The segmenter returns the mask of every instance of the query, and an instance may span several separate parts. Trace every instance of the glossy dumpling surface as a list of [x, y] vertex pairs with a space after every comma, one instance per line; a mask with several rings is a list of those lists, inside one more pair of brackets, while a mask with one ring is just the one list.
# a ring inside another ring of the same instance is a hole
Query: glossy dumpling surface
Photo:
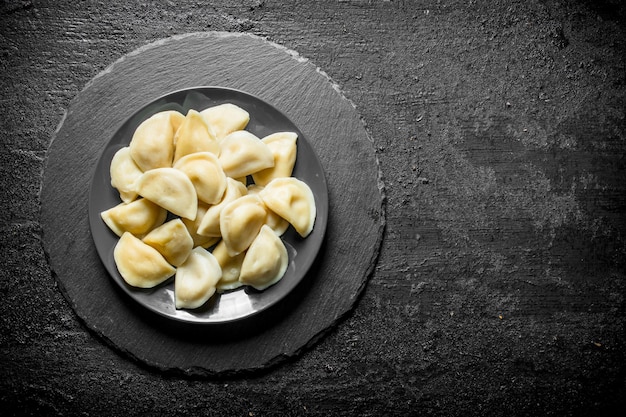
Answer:
[[241, 266], [246, 252], [243, 252], [234, 256], [229, 255], [224, 241], [222, 239], [215, 247], [212, 252], [220, 265], [222, 272], [222, 276], [217, 285], [217, 290], [229, 290], [237, 288], [243, 285], [239, 280]]
[[221, 212], [226, 205], [240, 197], [241, 197], [247, 194], [246, 187], [240, 182], [229, 177], [226, 178], [227, 186], [222, 199], [218, 204], [212, 205], [206, 210], [197, 228], [197, 233], [201, 235], [219, 237], [221, 236], [220, 221]]
[[216, 292], [216, 284], [220, 280], [222, 273], [220, 265], [212, 254], [201, 247], [196, 247], [191, 253], [185, 262], [177, 269], [174, 283], [175, 301], [176, 308], [194, 309], [203, 305]]
[[202, 201], [209, 204], [216, 204], [222, 199], [226, 186], [226, 176], [216, 156], [210, 152], [199, 152], [184, 156], [177, 161], [173, 167], [185, 173], [189, 178], [193, 184], [197, 194], [197, 198]]
[[197, 211], [197, 196], [195, 188], [189, 177], [179, 170], [172, 168], [159, 168], [145, 172], [137, 181], [137, 192], [142, 196], [148, 199], [174, 214], [191, 220], [195, 219]]
[[123, 278], [129, 285], [140, 288], [151, 288], [165, 281], [175, 273], [176, 269], [166, 261], [164, 257], [155, 249], [131, 234], [132, 233], [125, 232], [118, 241], [114, 249], [114, 259], [119, 272]]
[[198, 228], [208, 209], [210, 205], [200, 202], [198, 203], [196, 219], [195, 220], [191, 220], [184, 218], [181, 218], [192, 238], [194, 247], [199, 246], [204, 248], [208, 248], [214, 245], [219, 241], [220, 237], [200, 235], [198, 232]]
[[112, 159], [110, 166], [111, 185], [119, 192], [121, 200], [126, 203], [133, 201], [138, 196], [135, 185], [136, 181], [143, 173], [139, 167], [131, 157], [130, 147], [123, 147], [116, 152]]
[[[271, 210], [265, 205], [266, 212], [267, 212], [265, 224], [269, 226], [278, 236], [282, 236], [285, 233], [289, 226], [289, 222], [280, 216], [275, 213]], [[247, 187], [249, 195], [259, 194], [262, 191], [264, 187], [255, 184], [251, 184], [251, 185]]]
[[296, 160], [297, 152], [297, 134], [293, 132], [278, 132], [265, 137], [261, 140], [270, 148], [274, 158], [274, 166], [252, 174], [253, 179], [256, 184], [264, 186], [268, 184], [272, 179], [286, 177], [291, 177]]
[[267, 168], [274, 167], [274, 157], [269, 147], [253, 134], [245, 130], [241, 130], [232, 133], [225, 137], [220, 143], [220, 151], [219, 160], [227, 176], [234, 178], [241, 178]]
[[175, 146], [174, 163], [184, 156], [198, 152], [210, 152], [215, 154], [219, 154], [219, 146], [214, 134], [202, 117], [196, 110], [189, 110], [183, 122], [176, 133], [174, 140]]
[[135, 235], [140, 236], [146, 234], [154, 228], [161, 225], [165, 221], [167, 214], [166, 210], [149, 200], [141, 198], [128, 203], [122, 203], [101, 213], [101, 217], [107, 226], [120, 237], [125, 232], [129, 232]]
[[255, 195], [246, 195], [235, 200], [225, 206], [220, 215], [220, 227], [224, 243], [230, 256], [234, 256], [246, 250], [252, 242], [265, 222], [266, 213], [264, 205], [260, 198]]
[[156, 114], [142, 122], [135, 131], [129, 145], [131, 156], [141, 170], [145, 172], [152, 169], [164, 167], [171, 167], [174, 154], [174, 129], [170, 121], [171, 117], [171, 113], [167, 112], [162, 112]]
[[173, 129], [175, 135], [185, 119], [185, 115], [175, 110], [168, 110], [161, 113], [168, 115], [169, 115], [170, 119], [170, 123]]
[[250, 118], [249, 113], [240, 107], [231, 103], [226, 103], [208, 108], [200, 112], [207, 123], [213, 130], [218, 140], [222, 139], [229, 134], [235, 131], [242, 130], [247, 126]]
[[276, 235], [267, 225], [264, 225], [257, 236], [252, 243], [246, 253], [242, 265], [239, 280], [242, 283], [253, 287], [258, 290], [262, 290], [276, 283], [283, 277], [288, 265], [288, 254], [285, 246], [281, 238]]
[[287, 178], [278, 178], [271, 181], [259, 194], [268, 208], [289, 222], [302, 237], [306, 237], [312, 231], [316, 216], [316, 207], [313, 193], [306, 183], [293, 177]]
[[187, 258], [193, 248], [193, 240], [186, 227], [180, 219], [174, 219], [154, 229], [143, 238], [143, 242], [153, 247], [159, 251], [169, 263], [175, 266], [180, 266]]

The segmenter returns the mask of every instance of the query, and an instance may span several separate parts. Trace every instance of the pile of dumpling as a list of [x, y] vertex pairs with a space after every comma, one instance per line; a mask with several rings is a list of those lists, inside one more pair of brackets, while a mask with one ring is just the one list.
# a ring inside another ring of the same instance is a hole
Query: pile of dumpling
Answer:
[[110, 164], [111, 185], [119, 191], [122, 203], [101, 213], [101, 217], [110, 229], [120, 237], [114, 249], [114, 260], [123, 279], [133, 287], [152, 288], [174, 276], [175, 305], [177, 309], [195, 309], [206, 303], [216, 291], [234, 289], [245, 284], [262, 290], [276, 283], [283, 277], [288, 265], [288, 252], [281, 237], [290, 225], [304, 238], [312, 231], [316, 215], [314, 196], [308, 185], [292, 176], [297, 154], [297, 135], [293, 132], [277, 132], [261, 139], [245, 129], [250, 119], [247, 111], [232, 103], [224, 103], [201, 111], [189, 110], [186, 115], [172, 110], [159, 112], [141, 123], [134, 133], [129, 145], [116, 152]]

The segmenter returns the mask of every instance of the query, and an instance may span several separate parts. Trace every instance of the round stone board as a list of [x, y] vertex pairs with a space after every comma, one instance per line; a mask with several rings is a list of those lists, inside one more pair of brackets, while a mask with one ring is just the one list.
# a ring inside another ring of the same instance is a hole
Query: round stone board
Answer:
[[[192, 375], [223, 375], [266, 368], [295, 355], [316, 341], [354, 306], [372, 271], [380, 248], [384, 226], [384, 192], [372, 143], [354, 107], [324, 73], [298, 54], [258, 37], [244, 34], [208, 32], [177, 36], [152, 43], [126, 55], [97, 76], [73, 99], [48, 151], [41, 197], [41, 219], [44, 232], [44, 245], [54, 274], [64, 295], [84, 325], [117, 350], [151, 367], [168, 372]], [[321, 161], [328, 187], [328, 215], [325, 239], [311, 268], [301, 283], [276, 305], [247, 319], [225, 324], [200, 325], [171, 320], [140, 306], [112, 280], [97, 253], [90, 231], [88, 213], [90, 186], [98, 160], [115, 131], [137, 110], [164, 94], [199, 86], [216, 86], [240, 90], [258, 97], [284, 113], [301, 131]]]

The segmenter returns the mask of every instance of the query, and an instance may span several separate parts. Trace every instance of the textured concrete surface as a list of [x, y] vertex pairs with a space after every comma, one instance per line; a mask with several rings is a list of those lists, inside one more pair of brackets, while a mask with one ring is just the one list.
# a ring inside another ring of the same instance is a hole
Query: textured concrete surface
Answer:
[[[625, 7], [618, 1], [334, 1], [138, 2], [134, 3], [85, 1], [4, 1], [0, 6], [0, 246], [2, 255], [0, 325], [0, 403], [17, 414], [54, 415], [200, 414], [215, 415], [535, 415], [614, 415], [626, 396], [624, 305], [626, 245], [625, 116]], [[46, 148], [71, 101], [93, 77], [122, 55], [162, 37], [205, 30], [239, 31], [264, 36], [308, 58], [334, 79], [362, 116], [378, 152], [387, 192], [387, 227], [378, 264], [356, 309], [328, 335], [300, 356], [266, 372], [242, 378], [207, 380], [164, 376], [118, 355], [82, 326], [56, 286], [42, 248], [39, 215], [39, 195]]]

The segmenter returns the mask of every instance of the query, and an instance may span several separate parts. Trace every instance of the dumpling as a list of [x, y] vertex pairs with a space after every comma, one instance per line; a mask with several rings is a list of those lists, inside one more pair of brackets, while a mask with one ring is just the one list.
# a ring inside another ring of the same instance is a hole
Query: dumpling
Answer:
[[193, 248], [193, 240], [186, 227], [180, 219], [174, 219], [154, 229], [143, 238], [143, 242], [151, 246], [159, 251], [169, 263], [175, 266], [180, 266], [187, 258]]
[[[278, 236], [282, 236], [285, 233], [289, 226], [289, 222], [284, 219], [272, 211], [265, 205], [265, 207], [267, 214], [265, 224], [269, 226]], [[264, 187], [255, 184], [251, 184], [251, 185], [247, 187], [249, 196], [251, 194], [259, 194]]]
[[222, 199], [218, 204], [208, 207], [199, 224], [196, 230], [199, 235], [210, 236], [221, 237], [220, 220], [220, 216], [223, 209], [227, 204], [247, 194], [246, 187], [240, 182], [229, 177], [226, 178], [227, 186]]
[[222, 139], [232, 132], [239, 130], [243, 130], [247, 125], [250, 118], [248, 112], [238, 106], [231, 103], [227, 103], [215, 106], [202, 110], [200, 113], [207, 123], [213, 130], [218, 140]]
[[170, 123], [172, 126], [175, 135], [185, 119], [185, 115], [175, 110], [168, 110], [162, 112], [170, 116]]
[[197, 195], [194, 186], [189, 177], [179, 170], [172, 168], [158, 168], [146, 172], [138, 179], [136, 185], [138, 194], [150, 200], [174, 214], [191, 220], [195, 219], [197, 212]]
[[125, 281], [132, 286], [142, 288], [151, 288], [163, 282], [176, 273], [176, 269], [166, 261], [164, 257], [156, 250], [128, 232], [125, 232], [118, 241], [114, 249], [114, 259], [119, 272]]
[[196, 190], [197, 198], [202, 201], [209, 204], [216, 204], [222, 199], [226, 186], [226, 176], [217, 158], [213, 153], [207, 152], [199, 152], [184, 156], [177, 161], [173, 167], [185, 173], [192, 182]]
[[316, 216], [316, 207], [313, 193], [306, 183], [293, 177], [287, 178], [278, 178], [271, 181], [259, 194], [267, 207], [290, 223], [302, 237], [306, 237], [312, 231]]
[[142, 198], [133, 201], [129, 203], [122, 203], [101, 213], [101, 217], [107, 226], [116, 234], [121, 237], [124, 232], [129, 232], [135, 235], [140, 236], [146, 234], [154, 228], [161, 225], [166, 219], [167, 211], [149, 200]]
[[252, 242], [265, 222], [266, 212], [263, 203], [259, 197], [255, 195], [246, 195], [235, 200], [227, 204], [223, 209], [220, 216], [220, 226], [222, 237], [227, 249], [229, 255], [234, 256], [246, 250]]
[[241, 283], [251, 286], [258, 290], [262, 290], [276, 283], [283, 277], [288, 265], [288, 253], [282, 239], [275, 234], [268, 225], [264, 225], [257, 236], [252, 243], [246, 253], [242, 264], [239, 279]]
[[243, 285], [238, 279], [239, 279], [241, 267], [245, 254], [244, 252], [234, 256], [229, 255], [224, 241], [222, 239], [215, 247], [212, 252], [220, 265], [222, 270], [222, 276], [217, 285], [217, 290], [229, 290], [237, 288]]
[[175, 162], [184, 156], [198, 152], [210, 152], [217, 155], [219, 152], [219, 145], [212, 130], [207, 125], [201, 115], [196, 110], [189, 110], [185, 119], [179, 128], [174, 138], [175, 147], [174, 162]]
[[205, 236], [198, 233], [198, 228], [207, 211], [210, 207], [206, 204], [198, 201], [197, 214], [195, 220], [191, 220], [182, 218], [182, 220], [192, 238], [194, 247], [200, 246], [204, 248], [208, 248], [213, 245], [217, 243], [220, 239], [220, 237], [209, 236]]
[[145, 172], [152, 169], [164, 167], [171, 167], [174, 154], [174, 129], [170, 121], [172, 116], [170, 111], [157, 113], [140, 124], [134, 133], [129, 145], [131, 156], [141, 170]]
[[112, 159], [110, 166], [111, 186], [118, 190], [120, 197], [123, 202], [128, 203], [136, 199], [138, 195], [136, 191], [135, 184], [136, 180], [141, 176], [143, 172], [131, 157], [130, 148], [128, 146], [120, 149], [116, 152]]
[[232, 132], [220, 142], [220, 151], [219, 160], [225, 172], [229, 177], [238, 178], [247, 176], [261, 170], [274, 166], [274, 157], [269, 147], [253, 134], [244, 130]]
[[296, 159], [297, 153], [297, 134], [293, 132], [278, 132], [265, 137], [261, 140], [270, 148], [274, 158], [274, 166], [252, 174], [253, 179], [256, 184], [264, 186], [268, 184], [273, 178], [290, 177], [292, 174]]
[[203, 305], [216, 291], [216, 284], [220, 280], [222, 273], [220, 265], [212, 254], [201, 247], [196, 247], [191, 253], [185, 262], [177, 269], [174, 283], [175, 303], [177, 309], [194, 309]]

